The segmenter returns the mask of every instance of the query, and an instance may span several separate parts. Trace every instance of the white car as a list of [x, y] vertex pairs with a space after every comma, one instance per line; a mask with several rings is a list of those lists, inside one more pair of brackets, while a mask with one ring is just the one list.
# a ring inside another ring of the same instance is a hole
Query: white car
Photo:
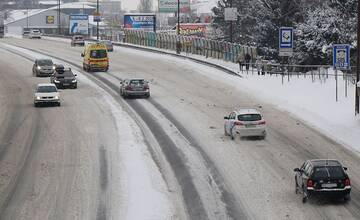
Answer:
[[266, 123], [261, 114], [258, 110], [254, 109], [241, 109], [237, 111], [233, 111], [229, 116], [224, 117], [225, 121], [224, 127], [224, 131], [225, 135], [229, 136], [233, 139], [238, 135], [241, 137], [259, 137], [264, 139], [266, 136]]
[[37, 107], [43, 104], [50, 104], [60, 106], [61, 104], [60, 99], [60, 95], [55, 84], [48, 83], [44, 83], [42, 84], [38, 84], [34, 95], [34, 106]]
[[30, 31], [29, 35], [28, 35], [30, 39], [35, 38], [39, 38], [40, 39], [42, 34], [41, 33], [40, 31], [36, 29], [34, 29], [30, 30]]

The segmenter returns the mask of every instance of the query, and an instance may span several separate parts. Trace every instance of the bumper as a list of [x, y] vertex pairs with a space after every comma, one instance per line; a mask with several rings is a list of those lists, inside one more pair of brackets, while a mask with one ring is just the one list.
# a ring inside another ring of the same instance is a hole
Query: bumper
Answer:
[[77, 82], [72, 83], [74, 82], [69, 83], [61, 82], [59, 83], [53, 83], [55, 84], [57, 88], [64, 88], [75, 87], [77, 84]]
[[41, 76], [49, 76], [53, 74], [54, 72], [54, 70], [38, 70], [38, 75]]
[[146, 90], [148, 91], [126, 91], [126, 94], [129, 96], [146, 96], [150, 95], [150, 91]]
[[106, 70], [110, 67], [109, 66], [99, 65], [94, 64], [90, 64], [90, 68], [93, 70]]
[[335, 196], [342, 197], [346, 195], [350, 194], [351, 190], [351, 187], [346, 187], [342, 189], [325, 189], [317, 190], [313, 188], [309, 187], [307, 189], [308, 194], [314, 196], [318, 195], [331, 196]]
[[241, 137], [248, 137], [261, 136], [265, 136], [266, 134], [266, 129], [262, 127], [258, 128], [237, 128], [236, 131], [239, 135]]
[[37, 104], [44, 104], [48, 103], [49, 104], [56, 103], [60, 103], [60, 99], [46, 99], [48, 100], [43, 99], [37, 100], [38, 99], [34, 100], [34, 103]]

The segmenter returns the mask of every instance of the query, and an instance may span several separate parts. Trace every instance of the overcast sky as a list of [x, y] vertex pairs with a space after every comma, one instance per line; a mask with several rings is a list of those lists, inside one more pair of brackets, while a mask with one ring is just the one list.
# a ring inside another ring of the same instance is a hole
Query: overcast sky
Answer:
[[[138, 4], [140, 0], [121, 0], [122, 4], [122, 8], [128, 10], [138, 9], [137, 8]], [[153, 0], [154, 4], [155, 7], [155, 0]]]

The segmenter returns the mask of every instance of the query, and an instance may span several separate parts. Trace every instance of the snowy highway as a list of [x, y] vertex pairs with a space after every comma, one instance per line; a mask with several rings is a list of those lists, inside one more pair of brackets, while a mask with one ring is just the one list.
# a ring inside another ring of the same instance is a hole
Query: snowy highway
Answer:
[[[218, 70], [183, 59], [120, 47], [110, 54], [110, 69], [108, 73], [87, 73], [82, 70], [81, 47], [71, 47], [69, 42], [63, 41], [8, 38], [0, 41], [0, 119], [2, 127], [0, 131], [0, 219], [189, 219], [360, 219], [360, 153], [349, 150], [298, 119], [270, 104], [262, 103], [256, 96], [233, 84], [206, 74], [211, 73], [227, 74]], [[352, 200], [346, 203], [337, 201], [312, 200], [303, 205], [301, 196], [294, 193], [294, 168], [299, 167], [306, 159], [333, 158], [338, 159], [348, 167], [352, 183]], [[79, 90], [63, 90], [64, 105], [59, 108], [32, 108], [32, 96], [36, 83], [48, 82], [48, 78], [36, 78], [31, 75], [32, 60], [38, 57], [49, 57], [74, 69], [79, 75]], [[240, 139], [233, 140], [224, 135], [223, 118], [237, 107], [257, 107], [263, 112], [268, 128], [266, 140]], [[151, 99], [122, 99], [118, 93], [120, 79], [128, 77], [143, 77], [151, 81]]]

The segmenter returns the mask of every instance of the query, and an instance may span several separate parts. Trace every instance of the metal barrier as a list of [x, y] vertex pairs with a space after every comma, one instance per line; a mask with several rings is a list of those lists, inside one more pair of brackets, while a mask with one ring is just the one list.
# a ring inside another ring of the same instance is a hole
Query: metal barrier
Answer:
[[[176, 43], [178, 39], [181, 43], [181, 52], [188, 54], [194, 54], [213, 58], [235, 63], [244, 58], [247, 53], [251, 56], [251, 63], [256, 59], [257, 55], [255, 47], [250, 47], [239, 45], [239, 44], [222, 41], [217, 41], [204, 38], [195, 37], [191, 36], [180, 36], [164, 33], [158, 33], [148, 32], [137, 30], [125, 30], [125, 34], [124, 41], [126, 43], [150, 47], [152, 47], [176, 51]], [[244, 60], [239, 62], [246, 62]]]

